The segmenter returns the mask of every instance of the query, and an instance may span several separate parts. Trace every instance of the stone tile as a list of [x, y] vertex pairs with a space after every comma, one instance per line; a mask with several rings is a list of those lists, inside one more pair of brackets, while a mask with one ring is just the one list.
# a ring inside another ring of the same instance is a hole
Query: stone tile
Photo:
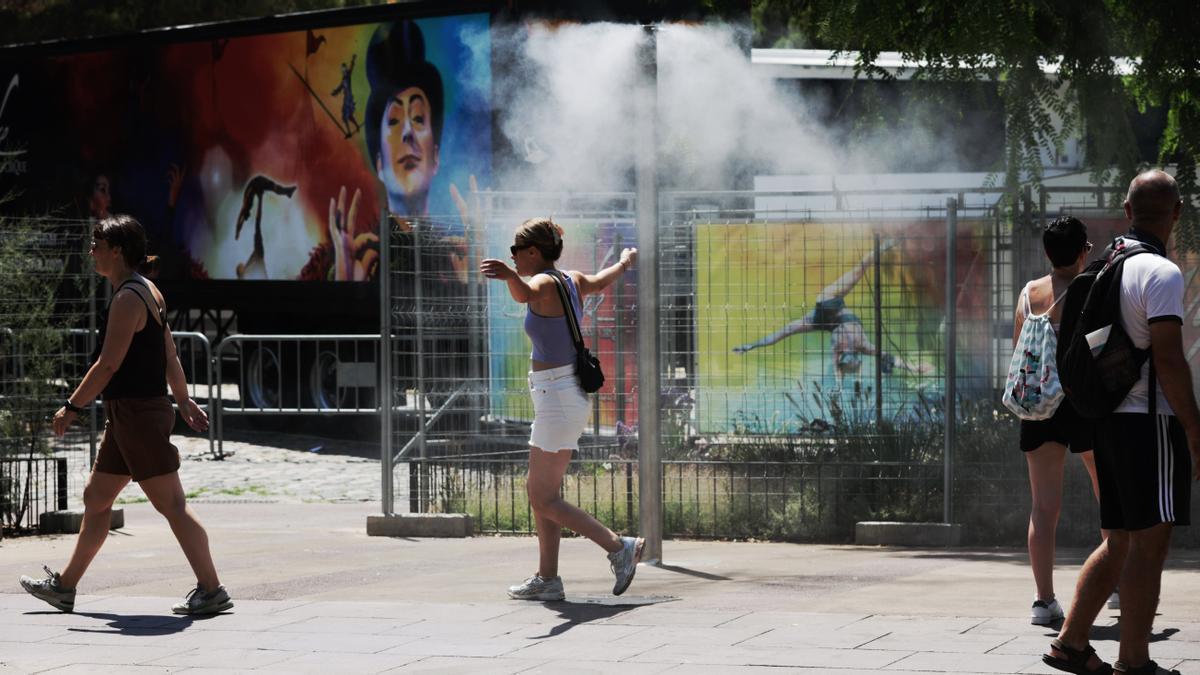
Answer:
[[333, 633], [349, 635], [396, 635], [399, 628], [417, 622], [411, 619], [400, 620], [388, 619], [362, 619], [338, 617], [326, 617], [322, 616], [290, 621], [273, 628], [272, 632], [289, 633]]
[[[725, 665], [717, 666], [698, 664], [683, 664], [673, 666], [662, 672], [668, 675], [811, 675], [828, 670], [824, 667], [811, 668], [797, 667], [741, 666], [733, 666]], [[879, 671], [873, 670], [847, 669], [838, 668], [832, 672], [838, 675], [874, 675]]]
[[510, 632], [516, 628], [522, 628], [523, 624], [513, 625], [504, 621], [493, 621], [489, 622], [467, 621], [459, 622], [436, 620], [419, 621], [392, 627], [380, 634], [387, 635], [412, 636], [422, 637], [470, 639], [498, 637]]
[[653, 607], [645, 607], [636, 609], [616, 615], [603, 621], [606, 623], [628, 625], [660, 625], [717, 627], [749, 614], [747, 611], [719, 611], [693, 610]]
[[371, 654], [380, 653], [420, 639], [412, 636], [399, 636], [303, 633], [282, 633], [273, 636], [275, 639], [273, 648], [289, 651], [306, 652], [329, 652]]
[[985, 654], [1010, 641], [1010, 636], [991, 634], [942, 634], [926, 635], [911, 633], [892, 633], [871, 642], [861, 645], [859, 649], [914, 650], [924, 652], [944, 653]]
[[205, 668], [222, 670], [241, 669], [247, 670], [277, 663], [295, 656], [293, 652], [258, 649], [234, 649], [218, 647], [210, 647], [182, 652], [149, 662], [146, 665], [192, 668], [202, 664]]
[[557, 642], [573, 643], [581, 641], [600, 644], [616, 641], [623, 641], [630, 636], [646, 632], [648, 627], [640, 626], [586, 623], [588, 624], [578, 624], [565, 623], [554, 625], [521, 625], [503, 635], [507, 637], [533, 641], [550, 640]]
[[[68, 632], [66, 627], [50, 625], [22, 625], [10, 623], [2, 623], [0, 627], [0, 643], [16, 642], [23, 643], [31, 643], [64, 635]], [[0, 647], [0, 658], [5, 650]]]
[[526, 670], [520, 671], [521, 675], [605, 675], [616, 673], [623, 675], [651, 675], [665, 672], [674, 667], [667, 664], [602, 661], [565, 659], [552, 661]]
[[885, 667], [885, 671], [906, 671], [960, 673], [1016, 673], [1035, 664], [1040, 664], [1040, 658], [1023, 655], [984, 654], [960, 654], [919, 652], [903, 659], [894, 662]]
[[388, 671], [404, 665], [420, 657], [408, 658], [400, 655], [360, 654], [309, 653], [293, 656], [287, 659], [253, 671], [259, 673], [265, 672], [297, 674], [328, 675], [332, 673], [376, 673]]
[[[747, 648], [774, 648], [819, 647], [841, 649], [850, 649], [867, 646], [874, 647], [875, 641], [888, 634], [876, 631], [865, 632], [851, 629], [837, 630], [785, 627], [766, 631], [736, 644]], [[907, 651], [903, 645], [894, 645], [890, 647], [879, 647]], [[716, 631], [725, 631], [730, 629], [720, 628]]]
[[675, 645], [723, 646], [738, 645], [769, 631], [759, 628], [737, 628], [729, 629], [721, 627], [649, 626], [635, 626], [641, 630], [619, 640], [620, 644], [633, 644], [654, 647], [670, 644]]
[[857, 631], [880, 631], [889, 633], [922, 634], [948, 633], [957, 635], [966, 632], [983, 623], [984, 619], [969, 617], [947, 617], [874, 615], [844, 626]]
[[522, 658], [529, 658], [549, 660], [563, 660], [576, 659], [613, 662], [626, 660], [655, 650], [660, 647], [643, 644], [633, 644], [620, 641], [614, 642], [594, 643], [578, 641], [545, 640], [528, 645], [516, 655]]
[[177, 631], [166, 629], [148, 628], [142, 629], [84, 628], [68, 628], [65, 632], [53, 640], [54, 644], [100, 646], [151, 645], [165, 644], [168, 638], [175, 638], [181, 634]]
[[[861, 622], [869, 616], [864, 614], [835, 613], [831, 614], [794, 612], [762, 611], [758, 612], [746, 613], [741, 616], [721, 624], [717, 627], [724, 629], [747, 628], [760, 628], [764, 630], [786, 627], [828, 630], [836, 630]], [[881, 635], [887, 630], [879, 630]], [[864, 629], [868, 632], [874, 629]]]
[[532, 668], [542, 665], [542, 661], [518, 659], [499, 659], [441, 656], [432, 656], [386, 672], [407, 673], [436, 673], [440, 675], [507, 675], [525, 672]]
[[769, 666], [827, 668], [880, 668], [910, 655], [910, 651], [857, 650], [816, 648], [772, 649], [763, 648], [755, 649], [737, 646], [700, 649], [685, 645], [669, 645], [626, 659], [635, 662], [644, 662], [741, 666]]
[[527, 640], [502, 637], [470, 640], [464, 641], [459, 639], [435, 638], [416, 639], [412, 641], [380, 652], [386, 654], [430, 656], [496, 657], [512, 654], [530, 645]]
[[166, 667], [137, 665], [133, 666], [122, 664], [104, 664], [80, 663], [44, 671], [55, 675], [103, 675], [107, 674], [118, 675], [130, 674], [145, 675], [152, 675], [172, 673], [174, 670]]

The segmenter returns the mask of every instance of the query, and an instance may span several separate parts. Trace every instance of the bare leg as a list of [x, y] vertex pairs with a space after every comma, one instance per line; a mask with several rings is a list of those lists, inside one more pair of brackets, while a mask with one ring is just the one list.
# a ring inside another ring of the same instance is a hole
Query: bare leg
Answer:
[[1129, 550], [1126, 564], [1120, 579], [1121, 595], [1121, 621], [1119, 659], [1126, 664], [1133, 667], [1144, 665], [1149, 659], [1149, 639], [1160, 593], [1162, 569], [1168, 552], [1173, 527], [1172, 523], [1161, 523], [1150, 528], [1129, 532]]
[[[1099, 489], [1095, 463], [1094, 454], [1092, 450], [1077, 453], [1089, 475], [1095, 499], [1099, 502]], [[1109, 536], [1109, 530], [1102, 528], [1100, 529], [1102, 540]]]
[[[620, 537], [589, 514], [564, 500], [560, 493], [562, 480], [571, 457], [572, 451], [547, 452], [532, 446], [530, 453], [530, 463], [527, 484], [527, 491], [531, 506], [537, 516], [572, 530], [596, 543], [610, 553], [620, 550], [622, 546]], [[539, 526], [539, 544], [541, 547], [541, 530]]]
[[89, 476], [83, 493], [84, 511], [80, 532], [68, 564], [60, 574], [60, 583], [62, 588], [75, 588], [90, 564], [106, 540], [111, 523], [112, 505], [117, 497], [130, 480], [129, 476], [93, 471]]
[[[1082, 650], [1088, 643], [1090, 630], [1097, 616], [1122, 575], [1129, 549], [1129, 532], [1122, 530], [1112, 530], [1108, 538], [1091, 554], [1081, 570], [1077, 582], [1074, 599], [1058, 638], [1069, 647]], [[1102, 661], [1094, 654], [1087, 665], [1094, 669]], [[1061, 658], [1067, 656], [1052, 648], [1049, 652]], [[1123, 625], [1122, 636], [1128, 629]]]
[[534, 515], [539, 547], [539, 562], [538, 575], [544, 578], [550, 578], [558, 576], [558, 562], [560, 543], [562, 531], [562, 526], [535, 511]]
[[1056, 539], [1056, 529], [1061, 510], [1062, 496], [1062, 484], [1067, 448], [1059, 443], [1048, 442], [1031, 451], [1024, 453], [1026, 457], [1032, 494], [1032, 504], [1028, 529], [1028, 550], [1038, 599], [1048, 602], [1054, 598], [1053, 574]]
[[199, 584], [207, 591], [215, 590], [220, 584], [211, 555], [208, 539], [206, 532], [194, 513], [187, 504], [184, 492], [177, 472], [151, 478], [140, 482], [139, 484], [153, 505], [167, 520], [197, 578]]
[[861, 280], [869, 266], [874, 263], [874, 252], [870, 250], [857, 265], [846, 272], [831, 284], [825, 287], [817, 297], [818, 302], [826, 301], [843, 297]]
[[783, 328], [756, 341], [736, 346], [731, 350], [737, 353], [743, 353], [757, 348], [775, 344], [783, 339], [799, 333], [811, 332], [815, 329], [808, 314], [800, 319], [788, 323]]

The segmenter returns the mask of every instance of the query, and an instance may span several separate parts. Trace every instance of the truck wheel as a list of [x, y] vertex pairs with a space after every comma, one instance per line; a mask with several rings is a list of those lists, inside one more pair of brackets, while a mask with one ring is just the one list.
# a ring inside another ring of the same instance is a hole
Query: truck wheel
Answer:
[[243, 376], [243, 403], [248, 407], [271, 409], [279, 408], [281, 400], [280, 396], [281, 368], [279, 356], [271, 346], [261, 345], [254, 349], [246, 360]]

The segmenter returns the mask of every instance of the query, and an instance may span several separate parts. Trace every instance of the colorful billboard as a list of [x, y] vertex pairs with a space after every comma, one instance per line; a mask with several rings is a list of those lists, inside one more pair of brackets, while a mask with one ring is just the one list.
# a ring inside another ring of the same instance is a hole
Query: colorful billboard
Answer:
[[[377, 275], [379, 225], [385, 211], [401, 217], [459, 213], [451, 188], [466, 193], [470, 175], [488, 185], [491, 163], [491, 54], [488, 14], [474, 14], [332, 27], [174, 43], [139, 38], [117, 49], [9, 61], [0, 66], [0, 78], [9, 83], [3, 118], [6, 150], [21, 152], [19, 163], [6, 163], [3, 182], [22, 191], [26, 209], [86, 218], [129, 212], [146, 225], [153, 251], [160, 256], [159, 277], [170, 279], [369, 280]], [[455, 216], [431, 221], [446, 237], [463, 237], [465, 225]]]
[[[865, 223], [773, 222], [742, 224], [697, 224], [696, 231], [697, 429], [702, 433], [803, 433], [874, 422], [878, 413], [891, 422], [938, 416], [944, 391], [946, 238], [944, 220], [878, 226]], [[958, 332], [957, 381], [963, 394], [974, 388], [988, 392], [988, 328], [988, 227], [962, 222], [956, 251]], [[880, 256], [876, 265], [875, 232], [879, 233]], [[876, 390], [882, 394], [882, 411], [876, 408]], [[883, 374], [877, 383], [877, 361]]]

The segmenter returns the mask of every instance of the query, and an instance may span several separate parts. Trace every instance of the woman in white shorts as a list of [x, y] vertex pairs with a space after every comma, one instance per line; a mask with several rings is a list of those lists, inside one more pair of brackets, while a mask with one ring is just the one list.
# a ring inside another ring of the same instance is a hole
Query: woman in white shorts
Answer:
[[558, 275], [566, 285], [576, 319], [581, 319], [582, 297], [605, 289], [636, 261], [637, 251], [632, 248], [623, 249], [618, 263], [590, 275], [574, 271], [559, 272], [554, 265], [563, 251], [562, 228], [547, 218], [529, 219], [518, 228], [510, 252], [515, 269], [498, 259], [483, 259], [479, 268], [486, 278], [504, 281], [513, 299], [528, 306], [524, 327], [533, 344], [529, 384], [534, 407], [534, 419], [531, 430], [527, 494], [534, 513], [539, 545], [539, 567], [535, 574], [507, 591], [512, 599], [541, 600], [562, 600], [565, 596], [563, 583], [558, 574], [558, 552], [563, 526], [587, 537], [606, 550], [615, 579], [613, 593], [618, 596], [627, 589], [634, 576], [644, 543], [641, 538], [621, 537], [586, 512], [562, 499], [560, 492], [563, 477], [588, 419], [590, 405], [575, 376], [576, 352], [553, 275]]

